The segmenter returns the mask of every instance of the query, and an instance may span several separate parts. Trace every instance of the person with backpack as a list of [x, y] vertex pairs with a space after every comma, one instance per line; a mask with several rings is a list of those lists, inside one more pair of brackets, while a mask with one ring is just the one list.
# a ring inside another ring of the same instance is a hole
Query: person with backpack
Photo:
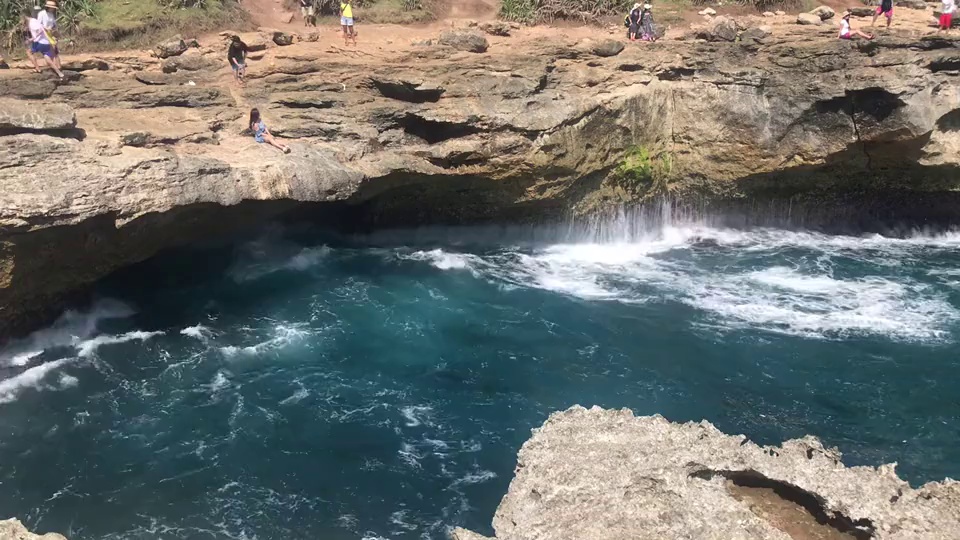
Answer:
[[302, 17], [305, 27], [316, 26], [316, 15], [315, 11], [314, 0], [299, 0], [299, 3]]
[[635, 3], [632, 10], [629, 13], [625, 22], [629, 22], [629, 31], [628, 36], [630, 41], [636, 41], [637, 35], [640, 31], [641, 9], [641, 4]]
[[43, 10], [37, 15], [37, 19], [45, 29], [47, 34], [47, 38], [52, 46], [53, 58], [52, 58], [58, 69], [62, 68], [57, 41], [59, 37], [59, 30], [57, 24], [57, 3], [53, 0], [48, 0], [45, 4]]

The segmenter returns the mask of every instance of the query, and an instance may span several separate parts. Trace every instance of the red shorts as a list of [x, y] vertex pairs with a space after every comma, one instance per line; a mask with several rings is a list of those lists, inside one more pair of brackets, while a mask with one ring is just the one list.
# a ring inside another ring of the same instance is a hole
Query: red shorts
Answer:
[[883, 11], [883, 9], [882, 5], [878, 7], [876, 13], [878, 15], [886, 13], [885, 14], [887, 18], [892, 18], [893, 12], [893, 7], [891, 6], [890, 10], [886, 12]]
[[952, 24], [952, 14], [944, 13], [940, 16], [939, 23], [939, 27], [943, 29], [949, 29]]

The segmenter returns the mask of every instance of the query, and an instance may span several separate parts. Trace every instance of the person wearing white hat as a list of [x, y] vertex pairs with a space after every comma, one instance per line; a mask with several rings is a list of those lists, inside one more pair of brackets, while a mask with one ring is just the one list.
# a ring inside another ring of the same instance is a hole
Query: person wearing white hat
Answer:
[[656, 41], [657, 37], [655, 31], [652, 10], [652, 6], [648, 3], [643, 6], [641, 14], [641, 26], [642, 30], [641, 34], [644, 41]]
[[864, 38], [871, 41], [874, 37], [859, 30], [856, 30], [851, 27], [850, 21], [851, 11], [846, 11], [842, 14], [840, 31], [838, 37], [841, 39], [851, 40], [860, 37]]
[[629, 24], [629, 37], [630, 41], [635, 41], [640, 30], [641, 8], [641, 3], [635, 3], [628, 16]]
[[37, 19], [46, 30], [53, 50], [53, 60], [58, 69], [62, 69], [57, 42], [59, 36], [59, 32], [57, 24], [57, 3], [53, 0], [47, 0], [44, 6], [44, 10], [37, 15]]

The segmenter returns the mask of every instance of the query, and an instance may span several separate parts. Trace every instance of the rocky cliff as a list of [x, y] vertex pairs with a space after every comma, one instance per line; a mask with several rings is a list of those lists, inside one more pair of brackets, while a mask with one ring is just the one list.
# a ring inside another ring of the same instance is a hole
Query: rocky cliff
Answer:
[[0, 520], [0, 540], [66, 540], [62, 535], [55, 533], [49, 533], [42, 535], [32, 533], [24, 527], [20, 521], [16, 519], [9, 519], [5, 520]]
[[[761, 447], [740, 436], [725, 435], [708, 422], [674, 424], [659, 416], [636, 417], [628, 410], [585, 409], [579, 406], [552, 415], [519, 452], [516, 474], [492, 521], [498, 540], [566, 539], [597, 540], [694, 538], [699, 539], [815, 540], [872, 539], [948, 540], [960, 537], [960, 481], [931, 482], [915, 490], [897, 476], [892, 465], [873, 467], [844, 467], [837, 449], [827, 449], [814, 437], [788, 441], [779, 447]], [[483, 540], [483, 536], [458, 528], [453, 533], [454, 540]]]
[[[165, 61], [132, 54], [68, 61], [66, 83], [20, 70], [0, 75], [0, 252], [0, 336], [20, 332], [55, 314], [70, 295], [118, 268], [148, 258], [164, 248], [227, 233], [299, 207], [306, 214], [361, 226], [534, 219], [668, 194], [735, 210], [761, 205], [789, 207], [795, 216], [831, 217], [850, 209], [875, 216], [955, 222], [960, 154], [960, 42], [956, 38], [891, 36], [862, 44], [835, 40], [832, 29], [783, 25], [770, 34], [735, 42], [669, 41], [627, 47], [605, 40], [573, 40], [554, 33], [491, 38], [488, 52], [478, 54], [431, 42], [353, 50], [304, 41], [285, 47], [273, 46], [272, 34], [244, 36], [254, 49], [247, 87], [233, 87], [224, 59], [225, 44], [217, 39]], [[249, 108], [258, 106], [271, 129], [294, 148], [289, 156], [257, 143], [244, 131]], [[630, 152], [639, 152], [654, 175], [633, 175], [618, 168]]]

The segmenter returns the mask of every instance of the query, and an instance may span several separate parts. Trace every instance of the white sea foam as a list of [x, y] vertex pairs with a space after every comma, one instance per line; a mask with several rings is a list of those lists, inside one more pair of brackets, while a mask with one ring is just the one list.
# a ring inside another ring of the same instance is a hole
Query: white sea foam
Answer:
[[272, 329], [270, 338], [254, 345], [240, 347], [231, 345], [219, 347], [224, 357], [229, 358], [255, 357], [266, 353], [275, 351], [302, 340], [312, 333], [305, 323], [281, 323], [275, 325]]
[[119, 335], [102, 335], [81, 342], [76, 345], [78, 357], [85, 358], [91, 357], [101, 346], [123, 343], [137, 340], [144, 341], [163, 334], [162, 331], [134, 331]]
[[[460, 265], [489, 280], [514, 286], [538, 288], [588, 300], [613, 301], [632, 303], [670, 300], [685, 303], [709, 315], [715, 328], [753, 327], [773, 332], [816, 338], [838, 339], [856, 335], [871, 335], [906, 341], [941, 341], [949, 338], [948, 327], [960, 319], [960, 313], [942, 292], [909, 276], [892, 273], [905, 261], [924, 256], [931, 250], [952, 250], [960, 245], [960, 233], [892, 238], [875, 235], [860, 237], [767, 229], [747, 230], [716, 229], [697, 224], [666, 227], [606, 243], [555, 244], [544, 248], [507, 250], [483, 257], [453, 254], [438, 250], [414, 253], [410, 258], [428, 261], [438, 268], [456, 270]], [[850, 260], [868, 270], [870, 275], [836, 276], [834, 264], [849, 265]], [[803, 264], [784, 266], [798, 255]], [[950, 287], [954, 280], [939, 278]], [[752, 259], [744, 264], [745, 252]]]
[[[9, 403], [15, 401], [23, 390], [30, 388], [38, 390], [50, 389], [50, 385], [44, 385], [42, 380], [51, 372], [73, 360], [71, 359], [61, 359], [44, 363], [25, 370], [17, 375], [0, 381], [0, 404]], [[66, 375], [60, 379], [60, 389], [76, 385], [76, 378]]]
[[104, 299], [95, 302], [88, 311], [67, 310], [51, 326], [34, 332], [24, 338], [12, 341], [0, 351], [0, 366], [24, 366], [29, 364], [31, 360], [41, 355], [45, 350], [72, 346], [94, 334], [98, 323], [103, 320], [130, 317], [135, 311], [128, 305], [116, 300]]
[[203, 341], [207, 340], [212, 333], [212, 332], [208, 327], [198, 324], [194, 326], [183, 328], [179, 334]]
[[417, 427], [424, 423], [430, 426], [429, 417], [433, 410], [430, 406], [408, 406], [400, 409], [403, 416], [406, 420], [406, 427]]
[[304, 271], [320, 264], [330, 252], [330, 248], [326, 246], [318, 246], [304, 247], [283, 238], [282, 229], [276, 228], [268, 231], [259, 238], [244, 245], [239, 251], [236, 262], [230, 268], [229, 273], [235, 282], [246, 282], [255, 280], [280, 271]]
[[497, 476], [494, 472], [486, 470], [479, 470], [465, 475], [452, 483], [451, 487], [461, 485], [468, 485], [477, 484], [496, 478]]
[[402, 443], [401, 448], [398, 452], [398, 455], [403, 462], [412, 468], [418, 469], [422, 468], [420, 462], [423, 457], [412, 444], [406, 443]]
[[471, 270], [477, 265], [482, 265], [483, 261], [481, 257], [470, 254], [454, 253], [445, 251], [442, 249], [435, 249], [427, 251], [418, 251], [408, 254], [402, 254], [398, 256], [403, 259], [428, 262], [435, 267], [442, 270], [461, 270], [466, 269]]

